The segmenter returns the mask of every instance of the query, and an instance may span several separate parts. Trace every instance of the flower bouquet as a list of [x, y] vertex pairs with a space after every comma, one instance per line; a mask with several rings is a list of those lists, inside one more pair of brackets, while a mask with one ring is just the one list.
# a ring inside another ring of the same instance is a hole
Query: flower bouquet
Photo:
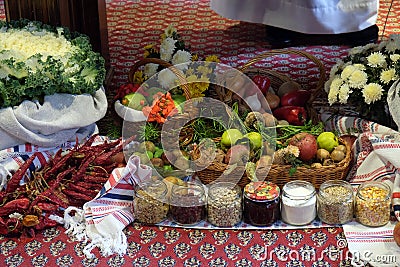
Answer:
[[101, 119], [105, 114], [107, 107], [107, 99], [102, 85], [105, 77], [105, 72], [104, 60], [99, 53], [94, 52], [86, 35], [70, 32], [67, 28], [49, 26], [37, 21], [20, 20], [8, 22], [0, 22], [0, 124], [2, 138], [0, 142], [0, 149], [11, 147], [18, 144], [29, 143], [41, 146], [52, 146], [61, 144], [67, 141], [93, 134], [97, 129], [95, 122]]
[[[348, 56], [343, 59], [338, 61], [331, 69], [329, 80], [325, 84], [325, 90], [328, 94], [328, 101], [331, 106], [336, 103], [341, 104], [346, 104], [355, 109], [355, 110], [361, 118], [376, 122], [389, 127], [396, 127], [392, 118], [398, 112], [399, 99], [398, 84], [400, 76], [400, 36], [392, 36], [389, 40], [376, 44], [372, 43], [364, 46], [355, 47], [350, 50]], [[397, 112], [393, 112], [395, 108]]]

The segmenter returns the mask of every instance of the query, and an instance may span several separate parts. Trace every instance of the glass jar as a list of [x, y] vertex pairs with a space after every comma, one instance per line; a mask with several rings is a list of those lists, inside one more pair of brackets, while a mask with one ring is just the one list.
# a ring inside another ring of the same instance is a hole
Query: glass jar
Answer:
[[289, 182], [284, 185], [282, 189], [281, 204], [281, 218], [285, 223], [293, 225], [305, 225], [311, 223], [315, 219], [316, 215], [316, 191], [314, 187], [310, 182], [298, 180], [294, 180]]
[[321, 184], [319, 190], [317, 197], [317, 208], [318, 216], [322, 222], [329, 224], [344, 224], [353, 220], [354, 212], [354, 198], [353, 189], [350, 183], [342, 180], [328, 180]]
[[242, 219], [242, 195], [241, 190], [239, 186], [233, 183], [227, 182], [218, 182], [211, 185], [208, 190], [207, 207], [207, 218], [210, 223], [216, 226], [221, 227], [231, 227], [239, 223]]
[[169, 207], [167, 197], [168, 189], [166, 185], [163, 181], [152, 181], [151, 183], [147, 183], [137, 187], [135, 191], [135, 196], [133, 200], [134, 212], [135, 220], [141, 223], [148, 224], [155, 224], [160, 222], [167, 218]]
[[382, 226], [388, 223], [390, 219], [391, 193], [391, 189], [388, 184], [378, 181], [373, 181], [371, 182], [366, 182], [360, 185], [359, 186], [356, 194], [355, 203], [355, 214], [357, 221], [364, 225], [369, 226]]
[[245, 186], [243, 196], [243, 222], [256, 226], [267, 226], [271, 225], [279, 219], [280, 188], [275, 184], [270, 182], [263, 181], [251, 182]]
[[173, 184], [170, 201], [170, 211], [171, 219], [178, 224], [188, 226], [197, 224], [205, 219], [206, 213], [206, 206], [207, 202], [205, 192], [202, 184], [194, 182], [188, 182], [183, 185], [179, 185]]

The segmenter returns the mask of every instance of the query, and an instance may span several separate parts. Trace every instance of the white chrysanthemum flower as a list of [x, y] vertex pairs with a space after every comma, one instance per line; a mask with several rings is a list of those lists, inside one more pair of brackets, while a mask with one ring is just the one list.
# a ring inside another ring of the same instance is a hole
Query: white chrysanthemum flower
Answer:
[[342, 72], [340, 77], [344, 80], [349, 78], [351, 75], [356, 69], [354, 66], [355, 65], [349, 65], [345, 67]]
[[352, 65], [358, 70], [362, 70], [362, 71], [366, 70], [366, 69], [365, 65], [358, 63]]
[[389, 40], [387, 42], [386, 47], [386, 51], [391, 52], [393, 52], [400, 49], [400, 37], [397, 35], [391, 35]]
[[178, 50], [173, 56], [171, 62], [173, 65], [177, 65], [182, 63], [186, 63], [191, 61], [192, 56], [188, 51], [182, 50]]
[[147, 63], [144, 67], [144, 75], [150, 78], [151, 77], [156, 74], [158, 69], [159, 65], [154, 63]]
[[168, 90], [174, 88], [178, 79], [178, 77], [169, 69], [164, 69], [158, 73], [158, 81], [162, 87]]
[[352, 48], [351, 48], [348, 53], [350, 55], [354, 55], [362, 53], [364, 51], [364, 47], [362, 46], [357, 46]]
[[286, 154], [290, 155], [290, 154], [296, 157], [299, 157], [300, 153], [300, 151], [298, 147], [293, 145], [288, 145], [286, 148]]
[[385, 40], [380, 42], [379, 42], [378, 46], [378, 50], [382, 51], [383, 50], [385, 49], [388, 42], [389, 41]]
[[367, 84], [362, 91], [363, 92], [363, 96], [366, 104], [370, 104], [380, 100], [383, 94], [383, 90], [382, 86], [376, 83], [369, 83], [371, 84]]
[[383, 70], [381, 73], [380, 77], [380, 81], [386, 84], [387, 84], [392, 81], [397, 79], [396, 70], [393, 68], [389, 68], [391, 69]]
[[160, 58], [165, 61], [169, 62], [171, 60], [173, 52], [174, 52], [175, 48], [175, 44], [177, 41], [172, 38], [168, 37], [169, 38], [165, 38], [161, 44], [160, 49]]
[[331, 90], [334, 89], [338, 90], [343, 83], [344, 82], [343, 79], [342, 79], [338, 76], [332, 80], [331, 85]]
[[336, 78], [332, 80], [328, 94], [328, 101], [330, 105], [331, 105], [337, 102], [338, 98], [338, 96], [339, 90], [343, 83], [343, 80], [339, 77]]
[[393, 62], [397, 62], [400, 58], [400, 54], [392, 54], [391, 56], [390, 54], [390, 58]]
[[348, 82], [350, 87], [353, 88], [363, 88], [366, 84], [368, 80], [368, 76], [366, 72], [359, 70], [355, 70], [351, 75]]
[[337, 73], [341, 67], [344, 63], [342, 60], [338, 60], [335, 65], [331, 68], [330, 73], [330, 75], [328, 76], [332, 77], [336, 75], [337, 75]]
[[166, 38], [174, 36], [172, 35], [177, 32], [176, 28], [172, 25], [171, 24], [165, 29], [164, 33]]
[[344, 104], [346, 104], [351, 92], [352, 92], [350, 88], [347, 84], [343, 84], [340, 88], [338, 93], [338, 97], [339, 103]]
[[333, 77], [331, 78], [324, 83], [324, 89], [327, 94], [330, 90], [330, 87], [332, 82], [335, 77]]
[[368, 65], [372, 67], [385, 67], [386, 59], [385, 55], [384, 55], [380, 52], [373, 52], [367, 57]]
[[365, 45], [364, 44], [364, 49], [366, 50], [370, 50], [379, 51], [380, 49], [379, 50], [379, 45], [375, 43], [369, 43]]

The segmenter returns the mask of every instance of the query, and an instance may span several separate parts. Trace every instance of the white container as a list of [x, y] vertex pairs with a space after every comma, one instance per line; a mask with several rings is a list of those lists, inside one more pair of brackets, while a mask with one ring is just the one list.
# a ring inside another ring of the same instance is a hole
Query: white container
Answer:
[[281, 218], [285, 223], [293, 225], [305, 225], [311, 223], [316, 217], [317, 212], [316, 207], [316, 192], [315, 188], [311, 183], [304, 181], [299, 180], [295, 180], [287, 183], [283, 186], [281, 200]]

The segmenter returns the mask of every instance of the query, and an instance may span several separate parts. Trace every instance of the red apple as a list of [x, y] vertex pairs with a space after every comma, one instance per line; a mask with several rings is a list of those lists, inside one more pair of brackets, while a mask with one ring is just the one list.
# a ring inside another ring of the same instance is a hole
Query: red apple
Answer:
[[296, 146], [299, 148], [300, 152], [299, 158], [304, 161], [309, 161], [313, 159], [316, 155], [318, 147], [317, 144], [316, 139], [313, 135], [309, 133], [302, 132], [295, 135], [290, 139], [289, 144], [292, 145]]

